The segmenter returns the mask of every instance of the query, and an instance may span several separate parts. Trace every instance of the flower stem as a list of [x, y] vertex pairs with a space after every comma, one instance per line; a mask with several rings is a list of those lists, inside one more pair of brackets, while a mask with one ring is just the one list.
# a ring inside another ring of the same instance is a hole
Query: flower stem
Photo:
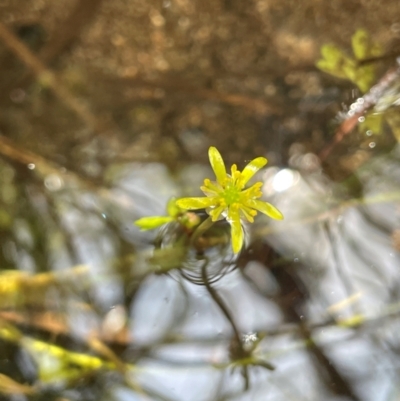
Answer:
[[[205, 262], [202, 267], [202, 279], [206, 288], [209, 293], [211, 297], [218, 306], [227, 319], [230, 324], [233, 331], [233, 343], [236, 349], [235, 355], [231, 355], [234, 360], [238, 360], [249, 357], [249, 353], [243, 348], [243, 346], [239, 330], [231, 313], [218, 293], [212, 286], [208, 279], [207, 270], [208, 263], [208, 259], [205, 257]], [[249, 387], [248, 367], [245, 363], [242, 368], [242, 372], [245, 382], [245, 389], [246, 391]]]
[[214, 222], [213, 222], [211, 217], [210, 216], [202, 222], [196, 229], [192, 235], [190, 240], [190, 244], [191, 246], [195, 246], [195, 244], [199, 237], [202, 235], [213, 226]]

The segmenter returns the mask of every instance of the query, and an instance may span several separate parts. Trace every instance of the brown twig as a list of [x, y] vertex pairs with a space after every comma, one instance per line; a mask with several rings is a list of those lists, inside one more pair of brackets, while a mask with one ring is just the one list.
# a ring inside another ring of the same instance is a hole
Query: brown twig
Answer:
[[84, 122], [87, 127], [93, 131], [97, 130], [99, 126], [97, 118], [89, 109], [85, 104], [71, 94], [71, 92], [59, 81], [54, 73], [50, 70], [30, 51], [28, 47], [17, 38], [4, 24], [0, 22], [0, 38], [9, 49], [28, 67], [42, 84], [44, 86], [48, 87], [59, 100], [79, 117]]
[[75, 6], [69, 16], [58, 26], [56, 30], [44, 47], [40, 50], [39, 55], [40, 60], [44, 63], [50, 63], [62, 53], [66, 49], [70, 47], [80, 36], [83, 28], [94, 18], [103, 0], [87, 0], [83, 1], [77, 0]]
[[[162, 79], [154, 80], [150, 80], [141, 77], [127, 78], [118, 81], [112, 80], [110, 83], [115, 91], [118, 84], [121, 88], [121, 91], [126, 89], [128, 86], [136, 89], [134, 96], [151, 99], [159, 99], [159, 93], [156, 91], [162, 90], [169, 95], [173, 95], [188, 96], [222, 103], [234, 107], [240, 107], [248, 111], [257, 115], [278, 115], [282, 114], [282, 107], [267, 101], [259, 97], [250, 96], [245, 94], [233, 94], [221, 92], [211, 89], [203, 88], [197, 85], [190, 84], [181, 78], [167, 76]], [[143, 94], [138, 90], [141, 88], [148, 91]], [[105, 79], [101, 80], [104, 84]]]

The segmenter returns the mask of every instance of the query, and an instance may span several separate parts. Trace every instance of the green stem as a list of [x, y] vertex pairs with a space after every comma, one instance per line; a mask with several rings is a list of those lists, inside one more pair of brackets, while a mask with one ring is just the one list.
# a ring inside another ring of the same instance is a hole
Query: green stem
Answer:
[[[239, 352], [237, 353], [240, 355], [235, 355], [235, 358], [240, 359], [248, 357], [248, 354], [243, 347], [242, 341], [239, 330], [231, 313], [218, 293], [212, 286], [208, 280], [207, 271], [208, 261], [205, 257], [205, 262], [202, 268], [202, 278], [206, 288], [209, 293], [211, 297], [218, 306], [229, 322], [233, 331], [235, 344], [238, 348]], [[249, 389], [249, 383], [248, 368], [246, 364], [241, 367], [243, 368], [242, 372], [245, 383], [245, 390]]]
[[190, 245], [193, 246], [194, 246], [199, 237], [202, 235], [213, 226], [214, 222], [212, 220], [210, 216], [200, 224], [196, 229], [192, 235], [190, 241]]

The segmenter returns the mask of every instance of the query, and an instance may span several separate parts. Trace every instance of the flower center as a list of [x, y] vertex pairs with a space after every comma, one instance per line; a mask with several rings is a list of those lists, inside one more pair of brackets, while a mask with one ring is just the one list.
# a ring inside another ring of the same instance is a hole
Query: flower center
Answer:
[[231, 184], [228, 184], [225, 189], [222, 195], [225, 201], [228, 206], [232, 205], [234, 203], [239, 202], [240, 198], [240, 192], [236, 186]]

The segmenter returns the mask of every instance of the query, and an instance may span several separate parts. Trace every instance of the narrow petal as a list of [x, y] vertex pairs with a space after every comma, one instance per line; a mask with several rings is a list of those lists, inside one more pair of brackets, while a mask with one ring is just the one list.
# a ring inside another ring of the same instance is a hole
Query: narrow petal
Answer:
[[200, 188], [204, 194], [208, 197], [214, 197], [218, 196], [218, 193], [212, 190], [211, 190], [204, 186], [201, 186]]
[[227, 220], [228, 222], [231, 226], [231, 238], [233, 251], [234, 253], [238, 253], [241, 249], [243, 245], [243, 231], [240, 219], [239, 212], [236, 208], [230, 208], [228, 212]]
[[212, 221], [214, 221], [214, 222], [218, 220], [221, 214], [226, 208], [226, 206], [222, 205], [220, 206], [219, 206], [210, 210], [207, 210], [207, 213], [212, 217]]
[[281, 220], [284, 218], [281, 212], [276, 208], [272, 205], [270, 203], [258, 200], [249, 200], [245, 202], [246, 206], [251, 207], [265, 214], [274, 219]]
[[218, 150], [214, 147], [210, 147], [209, 150], [209, 158], [211, 166], [215, 174], [217, 180], [220, 185], [223, 185], [226, 177], [226, 170], [224, 162], [221, 155]]
[[174, 220], [173, 217], [165, 216], [153, 216], [151, 217], [144, 217], [137, 220], [133, 223], [137, 226], [142, 230], [149, 230], [154, 229]]
[[176, 203], [177, 206], [183, 209], [189, 210], [204, 209], [214, 205], [215, 202], [213, 198], [201, 197], [195, 197], [191, 198], [182, 198], [177, 200]]
[[245, 218], [251, 223], [255, 222], [254, 221], [254, 216], [258, 215], [257, 214], [257, 211], [242, 204], [240, 206], [240, 213], [242, 213]]
[[242, 200], [244, 201], [248, 199], [253, 199], [261, 197], [262, 195], [261, 187], [263, 186], [262, 182], [256, 182], [255, 184], [248, 188], [240, 192], [241, 201]]
[[205, 179], [204, 182], [204, 187], [205, 187], [216, 192], [220, 192], [223, 191], [223, 187], [217, 182], [209, 180], [210, 179]]
[[211, 196], [216, 196], [223, 191], [223, 188], [216, 182], [208, 180], [210, 179], [205, 179], [204, 181], [204, 185], [200, 187], [200, 188], [206, 196], [210, 197]]
[[241, 174], [241, 178], [240, 183], [242, 188], [246, 185], [249, 180], [253, 177], [255, 173], [267, 164], [267, 159], [263, 157], [259, 157], [254, 159], [249, 163], [246, 166], [243, 170]]
[[176, 204], [176, 197], [175, 199], [174, 197], [170, 199], [167, 204], [167, 214], [172, 217], [176, 217], [181, 211], [177, 205]]

